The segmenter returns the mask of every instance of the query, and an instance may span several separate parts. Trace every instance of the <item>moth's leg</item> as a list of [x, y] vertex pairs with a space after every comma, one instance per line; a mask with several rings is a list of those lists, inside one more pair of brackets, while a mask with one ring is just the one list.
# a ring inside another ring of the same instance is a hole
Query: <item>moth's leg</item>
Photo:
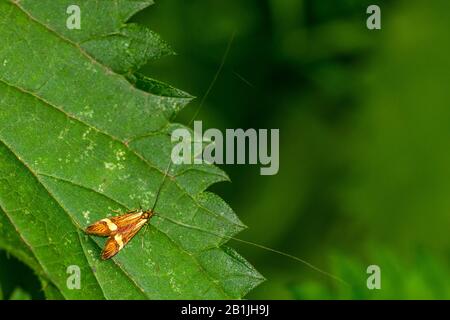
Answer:
[[149, 227], [149, 223], [148, 222], [143, 226], [143, 230], [141, 230], [141, 241], [142, 249], [144, 249], [144, 236]]
[[145, 230], [147, 226], [145, 224], [143, 227], [144, 230], [142, 230], [141, 235], [141, 246], [143, 250], [144, 248], [144, 236]]

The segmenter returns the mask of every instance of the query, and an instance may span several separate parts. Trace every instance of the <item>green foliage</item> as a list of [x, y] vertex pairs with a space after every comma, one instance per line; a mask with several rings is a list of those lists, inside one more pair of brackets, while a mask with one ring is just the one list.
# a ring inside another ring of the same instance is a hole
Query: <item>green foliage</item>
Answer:
[[[450, 270], [444, 263], [428, 253], [417, 252], [411, 260], [407, 262], [393, 255], [387, 250], [378, 249], [369, 258], [361, 259], [340, 254], [333, 257], [331, 262], [332, 272], [344, 278], [349, 282], [349, 286], [339, 286], [316, 281], [305, 281], [300, 284], [291, 284], [290, 286], [293, 296], [297, 299], [410, 299], [445, 299], [450, 297], [450, 288], [443, 279], [447, 279]], [[379, 265], [381, 272], [381, 289], [368, 290], [366, 283], [369, 276], [366, 272], [367, 266], [374, 264]]]
[[[205, 299], [241, 298], [264, 279], [233, 250], [220, 248], [229, 238], [245, 228], [227, 204], [217, 196], [204, 190], [211, 185], [228, 179], [217, 167], [206, 165], [196, 168], [187, 165], [173, 167], [162, 190], [156, 211], [162, 216], [225, 236], [215, 236], [182, 226], [155, 216], [145, 234], [140, 234], [118, 255], [110, 261], [100, 261], [99, 252], [105, 240], [86, 236], [82, 231], [88, 224], [110, 215], [112, 210], [126, 211], [140, 206], [151, 208], [169, 162], [171, 148], [170, 131], [179, 126], [170, 124], [170, 119], [191, 100], [190, 96], [165, 84], [132, 73], [148, 60], [172, 53], [168, 46], [154, 33], [141, 26], [125, 25], [130, 16], [148, 5], [151, 1], [120, 0], [114, 7], [105, 1], [78, 1], [82, 12], [82, 30], [67, 30], [66, 25], [66, 9], [73, 1], [55, 0], [33, 1], [0, 1], [0, 36], [3, 45], [0, 54], [0, 246], [27, 264], [40, 277], [47, 299]], [[66, 286], [67, 268], [72, 264], [81, 268], [82, 281], [80, 290], [71, 290]], [[126, 79], [138, 85], [139, 89]]]
[[[370, 227], [368, 236], [397, 247], [396, 251], [411, 250], [411, 245], [429, 248], [437, 253], [449, 255], [448, 228], [450, 221], [450, 173], [448, 166], [450, 159], [450, 150], [444, 146], [450, 138], [448, 127], [450, 92], [446, 85], [447, 74], [441, 70], [450, 70], [449, 49], [446, 30], [450, 27], [450, 23], [441, 17], [450, 9], [450, 2], [436, 1], [431, 7], [421, 2], [400, 7], [402, 14], [384, 22], [389, 31], [383, 34], [381, 39], [385, 45], [378, 49], [376, 56], [362, 78], [365, 90], [361, 109], [354, 113], [352, 118], [353, 132], [349, 146], [352, 166], [342, 201], [343, 210], [351, 217], [356, 217]], [[411, 23], [418, 32], [411, 32]], [[442, 45], [438, 48], [434, 46], [436, 42]]]
[[30, 295], [31, 298], [36, 299], [43, 299], [44, 295], [41, 289], [41, 284], [35, 271], [27, 267], [26, 263], [23, 263], [13, 255], [2, 250], [0, 253], [0, 295], [0, 299], [3, 299], [7, 300], [12, 298], [11, 297], [18, 288], [22, 291]]
[[22, 289], [19, 287], [15, 289], [11, 295], [9, 300], [31, 300], [31, 298], [30, 294], [26, 292]]

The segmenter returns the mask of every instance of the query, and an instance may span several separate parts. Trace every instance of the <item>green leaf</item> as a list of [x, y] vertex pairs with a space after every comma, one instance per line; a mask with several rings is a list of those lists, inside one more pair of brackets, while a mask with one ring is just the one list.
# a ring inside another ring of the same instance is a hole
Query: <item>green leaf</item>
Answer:
[[42, 289], [45, 295], [45, 298], [48, 300], [64, 300], [64, 297], [58, 289], [51, 283], [44, 280], [41, 280], [42, 285]]
[[[130, 73], [148, 60], [169, 52], [166, 45], [156, 36], [144, 38], [145, 43], [138, 43], [133, 31], [146, 32], [140, 27], [124, 25], [131, 15], [148, 5], [151, 1], [119, 0], [112, 7], [108, 1], [77, 1], [81, 9], [82, 30], [67, 30], [66, 25], [66, 9], [73, 1], [57, 0], [0, 1], [0, 36], [3, 45], [0, 52], [0, 217], [5, 223], [9, 236], [0, 235], [1, 242], [15, 255], [27, 257], [29, 265], [39, 273], [43, 283], [49, 282], [53, 287], [44, 290], [48, 298], [89, 299], [206, 299], [241, 298], [264, 279], [234, 251], [220, 248], [229, 238], [245, 228], [227, 204], [216, 195], [205, 191], [211, 184], [229, 179], [224, 172], [211, 165], [187, 165], [173, 166], [163, 187], [156, 211], [161, 216], [152, 218], [151, 224], [132, 241], [112, 260], [100, 261], [99, 255], [105, 239], [84, 235], [83, 230], [88, 224], [112, 214], [112, 210], [130, 210], [140, 206], [150, 208], [154, 203], [170, 159], [172, 144], [169, 133], [180, 125], [171, 124], [169, 120], [191, 100], [190, 96], [165, 84]], [[81, 272], [81, 289], [69, 289], [67, 267], [77, 265]], [[101, 50], [109, 46], [102, 41], [111, 41], [111, 48], [117, 48], [116, 34], [132, 38], [133, 50]], [[197, 229], [204, 229], [222, 236], [215, 236]], [[143, 55], [142, 48], [154, 48]]]
[[19, 232], [13, 226], [1, 208], [0, 211], [0, 248], [1, 248], [11, 253], [19, 260], [27, 265], [43, 277], [44, 273], [38, 262], [36, 260], [32, 252], [20, 236]]
[[156, 59], [165, 55], [174, 54], [170, 47], [157, 35], [146, 28], [139, 25], [130, 24], [121, 28], [119, 32], [84, 42], [82, 46], [85, 50], [97, 58], [101, 62], [110, 66], [115, 71], [119, 73], [130, 73], [138, 69], [149, 59]]
[[31, 300], [31, 295], [19, 287], [17, 287], [13, 292], [11, 295], [9, 300]]
[[[14, 252], [2, 250], [0, 250], [0, 282], [3, 292], [3, 296], [5, 299], [9, 298], [15, 289], [19, 287], [28, 293], [32, 297], [38, 299], [42, 299], [44, 296], [41, 290], [39, 279], [39, 275], [43, 278], [43, 274], [38, 274], [32, 269], [14, 256]], [[13, 247], [12, 251], [14, 251]]]

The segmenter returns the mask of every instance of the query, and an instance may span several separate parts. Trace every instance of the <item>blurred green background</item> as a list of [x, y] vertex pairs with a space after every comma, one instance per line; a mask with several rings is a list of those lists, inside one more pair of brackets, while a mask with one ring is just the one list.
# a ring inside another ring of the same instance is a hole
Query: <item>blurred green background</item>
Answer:
[[[314, 0], [189, 0], [161, 0], [132, 19], [159, 33], [179, 54], [149, 63], [142, 72], [200, 97], [180, 114], [176, 121], [188, 123], [216, 73], [231, 37], [235, 34], [224, 68], [197, 118], [203, 121], [204, 128], [280, 128], [280, 172], [274, 176], [259, 176], [259, 166], [221, 166], [232, 178], [232, 183], [222, 183], [211, 188], [230, 204], [248, 228], [238, 237], [298, 256], [346, 280], [351, 286], [345, 286], [299, 263], [260, 249], [235, 242], [230, 243], [266, 277], [267, 281], [246, 297], [257, 299], [450, 299], [450, 293], [450, 138], [450, 19], [450, 2], [445, 0], [418, 1]], [[0, 253], [0, 280], [5, 298], [17, 296], [17, 288], [21, 288], [33, 298], [42, 298], [38, 282], [15, 278], [11, 270], [24, 267], [12, 258]], [[371, 4], [379, 4], [382, 12], [382, 30], [372, 32], [366, 28], [366, 8]], [[382, 290], [368, 290], [366, 268], [372, 264], [380, 265]]]

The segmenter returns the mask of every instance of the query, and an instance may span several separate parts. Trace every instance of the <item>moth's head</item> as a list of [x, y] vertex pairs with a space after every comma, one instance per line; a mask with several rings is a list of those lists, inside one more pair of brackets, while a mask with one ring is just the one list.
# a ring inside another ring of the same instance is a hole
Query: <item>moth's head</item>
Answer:
[[154, 214], [155, 213], [151, 210], [139, 210], [141, 211], [140, 213], [142, 214], [142, 218], [145, 219], [150, 219]]

